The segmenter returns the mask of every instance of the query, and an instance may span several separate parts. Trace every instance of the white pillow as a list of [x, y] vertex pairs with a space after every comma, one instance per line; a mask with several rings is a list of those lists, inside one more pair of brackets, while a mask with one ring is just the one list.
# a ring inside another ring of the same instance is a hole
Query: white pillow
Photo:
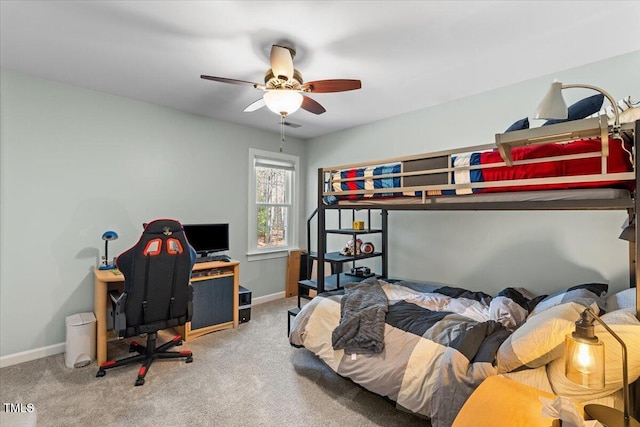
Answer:
[[[585, 310], [585, 306], [575, 301], [549, 307], [535, 316], [531, 316], [502, 343], [497, 353], [497, 365], [498, 373], [504, 373], [517, 370], [542, 366], [559, 357], [563, 354], [565, 336], [575, 330], [575, 322], [580, 319], [580, 314]], [[593, 302], [590, 308], [599, 314], [597, 302]]]
[[575, 285], [568, 288], [549, 295], [539, 302], [530, 313], [528, 317], [532, 317], [551, 307], [570, 302], [578, 302], [585, 306], [591, 306], [595, 301], [602, 310], [605, 306], [605, 295], [608, 290], [608, 285], [600, 283], [590, 283], [586, 284]]
[[[599, 390], [589, 389], [574, 383], [565, 377], [565, 359], [564, 355], [554, 360], [547, 365], [547, 374], [552, 387], [555, 394], [572, 398], [577, 402], [582, 402], [606, 396], [622, 388], [622, 348], [618, 341], [602, 326], [596, 322], [594, 329], [596, 335], [605, 345], [605, 388]], [[627, 351], [629, 383], [631, 383], [640, 377], [640, 322], [635, 316], [635, 308], [631, 309], [627, 308], [607, 313], [601, 316], [602, 320], [626, 343]]]
[[612, 312], [619, 309], [626, 308], [636, 308], [636, 296], [637, 288], [629, 288], [609, 296], [605, 300], [605, 307], [607, 312]]

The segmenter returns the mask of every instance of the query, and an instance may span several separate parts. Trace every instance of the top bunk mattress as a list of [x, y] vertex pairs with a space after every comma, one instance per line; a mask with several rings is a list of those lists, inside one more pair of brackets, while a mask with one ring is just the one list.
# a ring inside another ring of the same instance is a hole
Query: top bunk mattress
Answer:
[[[569, 142], [544, 144], [518, 147], [511, 150], [511, 167], [506, 164], [497, 148], [451, 154], [427, 155], [394, 163], [338, 170], [324, 170], [324, 190], [322, 195], [324, 204], [357, 205], [383, 204], [394, 205], [474, 203], [494, 202], [505, 203], [510, 201], [535, 202], [554, 200], [629, 199], [630, 193], [635, 187], [635, 176], [630, 144], [620, 139], [609, 139], [604, 149], [601, 138], [590, 138]], [[606, 191], [567, 191], [567, 190], [601, 189]]]

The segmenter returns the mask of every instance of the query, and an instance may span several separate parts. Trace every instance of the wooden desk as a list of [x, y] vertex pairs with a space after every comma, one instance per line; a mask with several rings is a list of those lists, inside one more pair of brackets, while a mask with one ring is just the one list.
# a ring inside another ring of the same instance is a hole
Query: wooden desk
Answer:
[[[194, 329], [191, 329], [191, 321], [183, 326], [175, 328], [185, 341], [210, 332], [230, 328], [237, 328], [239, 321], [239, 262], [233, 260], [229, 262], [214, 261], [195, 264], [193, 270], [194, 274], [209, 273], [214, 269], [219, 270], [219, 274], [212, 274], [192, 277], [191, 282], [195, 286], [205, 284], [196, 282], [210, 281], [213, 287], [216, 279], [233, 278], [233, 290], [232, 294], [233, 304], [233, 320]], [[120, 274], [116, 275], [113, 270], [104, 270], [94, 269], [94, 313], [96, 317], [96, 355], [98, 364], [107, 360], [107, 340], [116, 338], [115, 332], [107, 330], [107, 311], [109, 304], [108, 291], [116, 289], [123, 291], [124, 285], [124, 276]], [[194, 292], [194, 300], [196, 296], [198, 292]]]

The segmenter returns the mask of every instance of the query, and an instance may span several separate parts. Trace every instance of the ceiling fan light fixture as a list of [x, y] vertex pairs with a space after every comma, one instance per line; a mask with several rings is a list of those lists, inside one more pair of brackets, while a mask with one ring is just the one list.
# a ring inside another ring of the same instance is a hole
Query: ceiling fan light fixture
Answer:
[[270, 68], [266, 71], [263, 84], [242, 80], [205, 75], [201, 75], [202, 79], [244, 86], [250, 86], [265, 92], [262, 98], [245, 108], [244, 112], [252, 112], [266, 105], [271, 111], [283, 118], [301, 108], [306, 111], [318, 115], [325, 113], [326, 109], [316, 101], [305, 94], [310, 93], [331, 93], [355, 90], [361, 88], [361, 81], [353, 79], [331, 79], [319, 80], [303, 83], [302, 74], [293, 66], [293, 59], [296, 53], [294, 48], [278, 45], [272, 45], [270, 60]]
[[263, 98], [267, 107], [273, 112], [281, 116], [286, 116], [293, 113], [299, 109], [303, 101], [303, 97], [299, 92], [291, 90], [270, 90], [265, 92]]

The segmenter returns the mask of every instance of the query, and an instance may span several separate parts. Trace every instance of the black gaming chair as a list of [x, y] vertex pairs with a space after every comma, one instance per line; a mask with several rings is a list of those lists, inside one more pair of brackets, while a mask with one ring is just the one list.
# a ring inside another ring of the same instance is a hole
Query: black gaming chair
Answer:
[[178, 336], [166, 343], [156, 347], [157, 331], [181, 325], [191, 320], [193, 308], [192, 302], [193, 288], [189, 282], [196, 257], [196, 252], [187, 241], [181, 224], [175, 220], [161, 219], [146, 224], [142, 235], [137, 244], [117, 257], [116, 266], [124, 274], [125, 284], [123, 293], [111, 291], [114, 330], [121, 339], [147, 333], [147, 346], [132, 342], [129, 351], [139, 354], [118, 360], [109, 360], [101, 364], [96, 376], [101, 377], [105, 375], [107, 369], [138, 362], [142, 363], [135, 385], [143, 385], [145, 377], [154, 358], [185, 358], [187, 363], [193, 362], [192, 351], [166, 351], [172, 347], [182, 344], [182, 337]]

